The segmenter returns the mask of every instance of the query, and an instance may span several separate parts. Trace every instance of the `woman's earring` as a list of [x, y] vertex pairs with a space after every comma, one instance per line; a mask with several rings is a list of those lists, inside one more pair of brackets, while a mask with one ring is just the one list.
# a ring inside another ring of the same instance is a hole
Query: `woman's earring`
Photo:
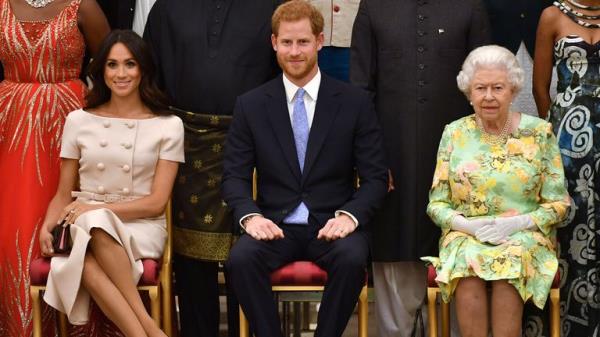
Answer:
[[472, 107], [473, 104], [472, 101], [469, 101], [469, 103]]

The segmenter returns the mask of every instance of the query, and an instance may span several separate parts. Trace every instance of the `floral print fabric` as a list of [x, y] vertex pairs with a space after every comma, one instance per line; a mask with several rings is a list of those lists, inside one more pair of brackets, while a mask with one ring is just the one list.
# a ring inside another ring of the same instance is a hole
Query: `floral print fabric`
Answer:
[[[427, 213], [442, 230], [440, 241], [440, 256], [422, 258], [434, 264], [437, 271], [437, 279], [444, 301], [448, 302], [460, 278], [474, 276], [487, 280], [506, 280], [515, 287], [524, 301], [531, 299], [536, 306], [543, 308], [558, 265], [555, 249], [555, 225], [566, 217], [569, 206], [569, 198], [566, 190], [562, 163], [556, 140], [551, 130], [550, 124], [538, 118], [522, 114], [518, 129], [510, 135], [506, 143], [499, 146], [485, 143], [473, 115], [462, 118], [446, 126], [439, 147], [436, 166]], [[453, 231], [450, 224], [453, 217], [460, 214], [467, 218], [484, 217], [505, 217], [528, 214], [537, 226], [536, 230], [524, 230], [512, 234], [507, 242], [500, 245], [494, 245], [478, 241], [475, 237], [458, 231]]]

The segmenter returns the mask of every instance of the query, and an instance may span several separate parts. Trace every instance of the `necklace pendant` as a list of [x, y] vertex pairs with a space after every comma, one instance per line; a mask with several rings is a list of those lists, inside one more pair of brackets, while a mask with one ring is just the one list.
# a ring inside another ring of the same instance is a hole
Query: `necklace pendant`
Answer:
[[28, 5], [35, 8], [41, 8], [46, 6], [55, 0], [25, 0]]

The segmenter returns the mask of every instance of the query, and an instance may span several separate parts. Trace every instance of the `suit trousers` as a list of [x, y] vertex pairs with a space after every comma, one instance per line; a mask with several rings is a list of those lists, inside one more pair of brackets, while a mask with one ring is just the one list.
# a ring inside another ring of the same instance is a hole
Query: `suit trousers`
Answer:
[[[174, 268], [176, 279], [175, 286], [179, 304], [180, 312], [181, 337], [216, 337], [220, 336], [219, 330], [220, 322], [220, 310], [218, 280], [218, 262], [210, 261], [203, 261], [176, 254]], [[238, 308], [239, 304], [229, 284], [227, 274], [225, 278], [227, 289], [226, 295], [227, 309], [227, 337], [239, 337], [239, 315]]]
[[[420, 324], [415, 324], [416, 318], [416, 312], [420, 307], [423, 320], [423, 325], [425, 329], [423, 336], [428, 336], [427, 313], [427, 304], [425, 299], [427, 284], [427, 268], [423, 262], [410, 262], [373, 262], [373, 279], [376, 298], [375, 305], [376, 324], [378, 328], [378, 337], [404, 337], [421, 336], [419, 331], [413, 331], [414, 328], [420, 330]], [[451, 336], [456, 337], [460, 336], [453, 302], [451, 302]]]
[[233, 247], [228, 260], [225, 265], [229, 278], [239, 301], [257, 337], [282, 337], [278, 308], [271, 289], [270, 273], [288, 263], [299, 260], [312, 261], [329, 273], [317, 319], [316, 337], [332, 337], [341, 336], [353, 311], [365, 279], [365, 270], [369, 253], [368, 236], [364, 231], [358, 230], [352, 233], [345, 238], [332, 241], [318, 240], [316, 236], [320, 227], [308, 225], [281, 225], [285, 238], [271, 241], [259, 241], [244, 233]]
[[415, 323], [417, 309], [424, 307], [427, 282], [427, 268], [423, 262], [373, 262], [373, 280], [376, 299], [376, 319], [379, 337], [411, 337]]

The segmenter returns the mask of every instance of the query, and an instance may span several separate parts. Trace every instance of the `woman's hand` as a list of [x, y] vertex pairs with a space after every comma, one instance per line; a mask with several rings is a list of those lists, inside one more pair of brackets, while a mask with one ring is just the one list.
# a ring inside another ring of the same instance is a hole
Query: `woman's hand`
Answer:
[[514, 233], [523, 230], [536, 228], [536, 226], [532, 219], [529, 215], [517, 215], [519, 216], [505, 217], [499, 217], [493, 220], [493, 224], [487, 225], [478, 230], [476, 234], [477, 239], [483, 242], [487, 242], [492, 244], [497, 245], [507, 242], [510, 236]]
[[43, 225], [40, 231], [39, 237], [40, 247], [41, 252], [42, 256], [49, 256], [53, 254], [53, 238], [51, 233], [46, 225]]
[[68, 224], [73, 224], [80, 215], [88, 211], [96, 209], [101, 208], [100, 205], [83, 203], [78, 201], [73, 201], [62, 210], [60, 214], [59, 221], [62, 222], [64, 218]]
[[482, 218], [468, 219], [461, 215], [456, 215], [451, 222], [451, 229], [465, 233], [474, 236], [476, 232], [485, 226], [493, 224], [493, 218]]

